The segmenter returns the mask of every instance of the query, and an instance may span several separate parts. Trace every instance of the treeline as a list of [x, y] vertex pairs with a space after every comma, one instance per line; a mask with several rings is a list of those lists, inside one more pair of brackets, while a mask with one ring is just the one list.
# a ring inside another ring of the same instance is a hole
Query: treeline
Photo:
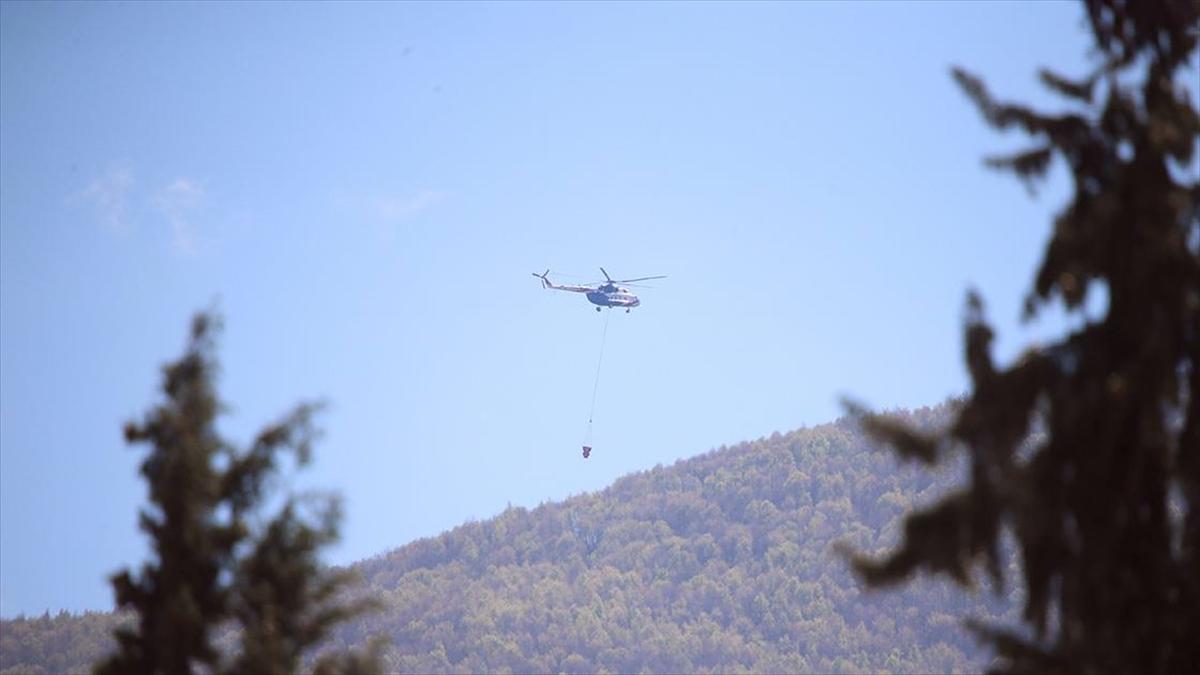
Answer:
[[[866, 439], [850, 419], [712, 451], [698, 457], [624, 477], [605, 490], [532, 509], [510, 508], [489, 521], [468, 523], [438, 537], [421, 540], [356, 565], [367, 591], [384, 603], [384, 611], [356, 619], [336, 629], [329, 648], [357, 647], [379, 632], [393, 641], [383, 659], [388, 672], [823, 672], [960, 672], [986, 669], [989, 655], [960, 624], [960, 616], [971, 615], [993, 622], [1015, 624], [1019, 587], [1000, 597], [982, 589], [971, 595], [941, 580], [923, 580], [895, 591], [864, 592], [833, 545], [842, 541], [860, 551], [881, 551], [898, 543], [900, 515], [945, 493], [959, 476], [953, 466], [935, 474], [900, 465]], [[24, 621], [22, 641], [59, 641], [67, 624], [92, 622], [109, 614]], [[5, 644], [1, 669], [48, 667], [49, 645], [8, 649], [11, 622], [4, 622]], [[929, 426], [947, 418], [945, 407], [896, 414], [909, 422]], [[97, 650], [54, 672], [85, 669], [104, 649]]]
[[[761, 672], [946, 672], [982, 670], [988, 658], [955, 618], [965, 613], [1010, 624], [1007, 598], [966, 594], [944, 582], [923, 581], [902, 591], [864, 594], [832, 546], [840, 540], [859, 550], [880, 550], [898, 543], [898, 516], [946, 491], [956, 477], [953, 467], [937, 475], [898, 466], [890, 456], [873, 448], [850, 419], [763, 439], [622, 478], [607, 490], [532, 509], [512, 508], [486, 522], [468, 524], [360, 564], [359, 569], [389, 610], [341, 633], [349, 644], [376, 630], [394, 638], [388, 670], [408, 672], [712, 672], [738, 670]], [[947, 416], [945, 408], [899, 414], [910, 422], [932, 426]]]
[[39, 617], [21, 617], [16, 619], [0, 621], [0, 673], [6, 675], [18, 673], [29, 675], [54, 675], [90, 672], [92, 664], [112, 651], [115, 645], [113, 634], [115, 628], [132, 622], [131, 616], [108, 612], [87, 612], [77, 615], [62, 611], [53, 617], [48, 611]]

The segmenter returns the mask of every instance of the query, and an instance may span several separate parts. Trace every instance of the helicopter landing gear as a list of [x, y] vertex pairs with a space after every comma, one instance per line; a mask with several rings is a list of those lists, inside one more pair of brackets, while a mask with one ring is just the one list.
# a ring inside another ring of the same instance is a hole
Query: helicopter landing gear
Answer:
[[631, 309], [627, 308], [626, 311], [626, 312], [628, 315], [631, 311]]
[[595, 308], [597, 312], [599, 312], [601, 311], [601, 307], [597, 307]]

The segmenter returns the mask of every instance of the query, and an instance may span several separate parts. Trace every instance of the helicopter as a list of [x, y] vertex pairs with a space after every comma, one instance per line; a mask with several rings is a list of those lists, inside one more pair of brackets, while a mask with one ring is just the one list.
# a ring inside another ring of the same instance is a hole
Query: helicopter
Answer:
[[595, 311], [600, 312], [603, 307], [624, 307], [627, 313], [641, 304], [637, 296], [624, 287], [617, 285], [627, 283], [666, 278], [666, 275], [652, 276], [622, 280], [613, 280], [601, 266], [600, 271], [604, 274], [605, 281], [587, 285], [554, 285], [548, 278], [549, 268], [543, 274], [531, 273], [540, 279], [544, 288], [580, 293], [585, 293], [588, 300], [597, 306]]

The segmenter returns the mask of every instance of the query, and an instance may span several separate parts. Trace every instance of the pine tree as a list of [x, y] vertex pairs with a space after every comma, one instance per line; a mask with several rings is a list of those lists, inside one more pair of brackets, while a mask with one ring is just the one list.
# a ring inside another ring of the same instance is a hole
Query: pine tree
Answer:
[[[287, 449], [295, 453], [298, 466], [308, 462], [317, 432], [312, 420], [317, 405], [303, 404], [281, 422], [262, 431], [249, 449], [241, 452], [218, 435], [215, 422], [222, 408], [214, 387], [217, 365], [214, 353], [219, 321], [206, 313], [195, 318], [184, 357], [164, 367], [163, 401], [140, 422], [125, 425], [126, 441], [152, 446], [139, 471], [148, 484], [150, 506], [140, 512], [140, 527], [152, 540], [154, 556], [136, 577], [127, 570], [112, 577], [118, 608], [136, 612], [137, 624], [117, 629], [118, 652], [96, 666], [97, 674], [224, 672], [283, 673], [295, 671], [305, 650], [322, 640], [336, 622], [368, 608], [364, 603], [341, 604], [336, 596], [348, 577], [324, 571], [317, 561], [319, 549], [337, 539], [339, 510], [332, 498], [318, 508], [317, 524], [299, 516], [294, 498], [257, 534], [251, 524], [262, 507], [268, 480], [278, 472], [278, 456]], [[214, 644], [215, 630], [232, 625], [242, 630], [242, 652], [228, 659]], [[360, 673], [379, 669], [373, 655], [326, 658], [321, 669], [332, 671], [352, 663]]]
[[980, 80], [960, 69], [952, 74], [992, 127], [1021, 129], [1038, 140], [1032, 150], [986, 162], [1032, 183], [1043, 178], [1054, 156], [1064, 160], [1075, 184], [1072, 202], [1059, 214], [1025, 308], [1027, 319], [1058, 298], [1078, 315], [1091, 295], [1107, 292], [1107, 312], [1049, 346], [1030, 349], [1009, 368], [997, 367], [989, 352], [993, 335], [976, 294], [969, 295], [964, 349], [973, 387], [947, 431], [927, 434], [879, 416], [863, 415], [864, 425], [902, 456], [933, 465], [960, 447], [970, 456], [970, 485], [906, 519], [901, 547], [881, 561], [855, 557], [856, 569], [871, 586], [900, 582], [918, 570], [946, 573], [966, 584], [980, 562], [998, 585], [1003, 582], [998, 541], [1004, 528], [1015, 534], [1027, 591], [1023, 618], [1033, 629], [1033, 639], [993, 626], [968, 624], [995, 645], [1004, 671], [1187, 672], [1200, 663], [1200, 182], [1193, 173], [1200, 119], [1183, 75], [1197, 45], [1200, 5], [1192, 0], [1085, 0], [1100, 63], [1081, 81], [1043, 70], [1039, 78], [1075, 108], [1069, 113], [1049, 114], [993, 100]]

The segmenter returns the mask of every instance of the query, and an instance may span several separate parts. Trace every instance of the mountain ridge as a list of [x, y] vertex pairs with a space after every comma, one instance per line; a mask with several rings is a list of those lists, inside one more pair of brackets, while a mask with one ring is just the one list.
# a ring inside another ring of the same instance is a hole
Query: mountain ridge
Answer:
[[[327, 649], [363, 644], [372, 634], [384, 634], [393, 641], [384, 662], [394, 672], [857, 672], [955, 672], [983, 670], [990, 659], [957, 624], [972, 608], [978, 618], [1012, 624], [1020, 590], [969, 597], [945, 581], [921, 579], [897, 591], [864, 593], [832, 547], [836, 541], [873, 553], [897, 544], [900, 514], [949, 490], [960, 477], [952, 465], [932, 473], [899, 463], [864, 436], [850, 417], [835, 421], [719, 448], [677, 462], [622, 476], [605, 488], [530, 508], [512, 507], [489, 519], [468, 522], [436, 536], [420, 539], [353, 564], [364, 578], [360, 590], [381, 600], [384, 610], [339, 627]], [[6, 620], [0, 672], [85, 672], [83, 643], [103, 643], [82, 626], [115, 621], [111, 612], [84, 617]], [[917, 425], [934, 426], [947, 420], [948, 405], [893, 413]], [[73, 641], [76, 662], [38, 660], [35, 644]], [[51, 637], [54, 622], [74, 624], [74, 638]]]

